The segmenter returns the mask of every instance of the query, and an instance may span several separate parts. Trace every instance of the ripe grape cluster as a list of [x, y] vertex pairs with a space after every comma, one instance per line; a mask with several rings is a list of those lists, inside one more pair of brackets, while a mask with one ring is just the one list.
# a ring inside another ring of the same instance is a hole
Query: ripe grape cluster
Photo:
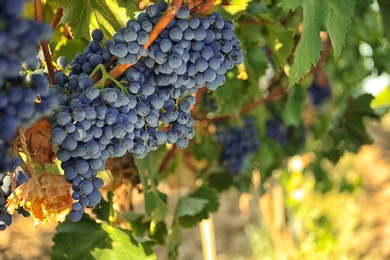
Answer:
[[[0, 231], [5, 230], [7, 226], [11, 225], [12, 221], [12, 217], [11, 215], [7, 213], [6, 205], [7, 199], [10, 195], [12, 191], [12, 185], [11, 176], [8, 174], [4, 173], [0, 173]], [[28, 180], [26, 175], [22, 172], [21, 171], [17, 171], [15, 175], [16, 185], [17, 186], [18, 186], [24, 183]], [[21, 213], [25, 216], [29, 216], [29, 213], [25, 211], [21, 208], [20, 207], [17, 211]]]
[[125, 152], [133, 147], [134, 127], [136, 116], [134, 109], [136, 102], [135, 98], [127, 95], [116, 88], [108, 88], [101, 90], [96, 87], [90, 77], [86, 74], [74, 75], [69, 78], [62, 72], [56, 74], [58, 85], [52, 87], [51, 91], [59, 97], [60, 106], [50, 118], [52, 125], [51, 140], [53, 144], [58, 146], [57, 158], [62, 162], [61, 164], [66, 180], [73, 185], [73, 199], [77, 201], [73, 204], [73, 208], [69, 216], [72, 221], [78, 221], [81, 217], [85, 207], [94, 207], [100, 202], [101, 196], [98, 190], [104, 183], [97, 175], [98, 171], [103, 169], [108, 158], [124, 156]]
[[[157, 4], [148, 6], [145, 13], [140, 13], [136, 19], [130, 19], [125, 27], [119, 29], [112, 40], [104, 40], [103, 32], [98, 29], [92, 30], [92, 40], [82, 53], [77, 54], [72, 62], [69, 77], [61, 71], [56, 74], [57, 85], [50, 89], [58, 97], [60, 105], [51, 118], [52, 127], [51, 140], [53, 144], [59, 147], [57, 154], [66, 179], [73, 185], [73, 197], [76, 201], [69, 216], [71, 221], [79, 221], [86, 207], [94, 207], [101, 199], [98, 189], [103, 186], [103, 182], [97, 175], [99, 171], [104, 169], [108, 158], [121, 157], [128, 151], [138, 158], [143, 158], [151, 151], [166, 143], [175, 144], [179, 148], [186, 148], [194, 134], [193, 127], [196, 121], [191, 117], [190, 109], [195, 103], [195, 98], [191, 95], [204, 85], [213, 91], [225, 82], [225, 72], [235, 65], [243, 62], [243, 54], [240, 48], [240, 42], [233, 32], [234, 26], [232, 22], [223, 20], [220, 14], [214, 13], [207, 17], [190, 16], [190, 10], [186, 7], [182, 7], [176, 16], [161, 33], [148, 50], [143, 46], [149, 42], [149, 34], [168, 7], [166, 2], [162, 1]], [[118, 64], [133, 64], [117, 79], [110, 78], [111, 82], [108, 86], [104, 86], [104, 82], [98, 84], [93, 82], [92, 77], [97, 71], [102, 70], [102, 64], [106, 65], [104, 69], [109, 71]]]
[[233, 127], [226, 130], [218, 133], [219, 141], [223, 146], [222, 151], [220, 155], [220, 163], [226, 166], [230, 174], [236, 175], [242, 172], [244, 167], [244, 163], [247, 156], [248, 155], [260, 147], [260, 142], [254, 122], [253, 118], [246, 117], [248, 118], [244, 118], [244, 127]]
[[321, 105], [324, 101], [325, 99], [331, 96], [331, 90], [329, 86], [327, 85], [319, 85], [315, 77], [312, 83], [307, 90], [308, 93], [314, 105], [317, 106]]
[[288, 130], [281, 119], [282, 118], [276, 117], [274, 118], [268, 119], [266, 122], [266, 130], [267, 136], [274, 140], [278, 142], [282, 145], [286, 145], [288, 140], [287, 135], [287, 130]]

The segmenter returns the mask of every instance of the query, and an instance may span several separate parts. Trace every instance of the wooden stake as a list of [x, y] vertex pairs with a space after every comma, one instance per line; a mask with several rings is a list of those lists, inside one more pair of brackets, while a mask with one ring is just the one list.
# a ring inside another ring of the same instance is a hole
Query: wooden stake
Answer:
[[208, 219], [206, 219], [202, 220], [199, 224], [201, 239], [202, 245], [203, 259], [206, 260], [216, 260], [216, 253], [215, 238], [213, 220], [211, 215]]

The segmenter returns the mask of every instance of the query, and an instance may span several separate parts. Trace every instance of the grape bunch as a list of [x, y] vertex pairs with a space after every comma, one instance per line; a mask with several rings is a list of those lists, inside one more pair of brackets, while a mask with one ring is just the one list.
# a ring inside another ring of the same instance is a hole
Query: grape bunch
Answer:
[[219, 160], [221, 164], [226, 166], [230, 174], [236, 175], [242, 172], [244, 167], [244, 163], [247, 156], [254, 151], [260, 147], [260, 142], [254, 122], [253, 118], [247, 117], [244, 120], [244, 127], [233, 127], [226, 130], [218, 133], [219, 142], [223, 145]]
[[[12, 217], [11, 215], [7, 213], [6, 204], [7, 200], [10, 195], [12, 191], [12, 183], [10, 174], [0, 173], [0, 231], [5, 230], [7, 226], [11, 225], [12, 221]], [[28, 180], [26, 175], [22, 172], [20, 170], [15, 173], [16, 186], [18, 186], [24, 183]], [[18, 208], [18, 212], [19, 212], [25, 216], [29, 216], [29, 213], [25, 211], [21, 208]]]
[[[51, 142], [59, 147], [57, 157], [60, 161], [66, 180], [71, 183], [74, 191], [72, 196], [75, 201], [69, 217], [72, 221], [78, 221], [81, 217], [85, 207], [94, 207], [100, 202], [101, 196], [97, 190], [103, 186], [103, 180], [97, 177], [98, 171], [103, 169], [108, 158], [119, 157], [123, 156], [127, 150], [131, 149], [133, 145], [134, 116], [135, 116], [134, 108], [136, 104], [135, 98], [129, 98], [126, 94], [115, 88], [108, 88], [100, 90], [95, 86], [91, 78], [87, 74], [74, 75], [69, 78], [61, 71], [56, 74], [58, 85], [52, 86], [51, 91], [58, 96], [60, 105], [50, 118], [52, 125]], [[130, 110], [134, 112], [132, 117]], [[67, 92], [71, 93], [68, 97]]]
[[[195, 103], [195, 98], [191, 95], [204, 85], [213, 91], [225, 82], [225, 73], [235, 65], [243, 62], [243, 54], [240, 48], [240, 42], [233, 33], [234, 26], [232, 22], [223, 20], [220, 14], [214, 13], [207, 17], [190, 17], [190, 10], [186, 7], [182, 7], [176, 16], [161, 33], [149, 49], [144, 49], [149, 40], [149, 34], [167, 8], [167, 3], [161, 0], [158, 4], [148, 6], [145, 13], [140, 13], [136, 19], [130, 19], [124, 27], [114, 34], [113, 39], [103, 41], [104, 35], [100, 29], [92, 30], [92, 39], [82, 53], [77, 54], [71, 64], [71, 71], [68, 76], [62, 71], [57, 72], [56, 77], [58, 85], [52, 87], [51, 91], [59, 100], [59, 107], [50, 118], [52, 124], [51, 141], [53, 145], [58, 146], [57, 157], [60, 161], [66, 180], [73, 185], [73, 198], [75, 202], [69, 216], [70, 221], [79, 221], [86, 207], [95, 207], [102, 197], [98, 191], [104, 183], [97, 175], [99, 171], [104, 169], [108, 158], [122, 157], [126, 152], [131, 152], [135, 157], [142, 159], [151, 151], [166, 143], [173, 144], [182, 149], [189, 145], [189, 140], [193, 138], [195, 120], [190, 116], [191, 108]], [[93, 83], [92, 76], [99, 70], [111, 71], [118, 64], [133, 64], [117, 79], [110, 78], [110, 83], [105, 87], [105, 82]]]
[[23, 8], [24, 0], [5, 0], [0, 3], [0, 23], [2, 26], [0, 33], [0, 55], [0, 159], [0, 172], [4, 173], [11, 170], [14, 166], [19, 164], [20, 160], [16, 158], [8, 151], [16, 135], [16, 131], [19, 126], [28, 127], [41, 117], [49, 114], [55, 104], [55, 98], [49, 94], [48, 87], [48, 81], [44, 76], [37, 74], [33, 74], [26, 78], [19, 75], [21, 68], [21, 63], [30, 64], [36, 62], [37, 50], [37, 45], [31, 44], [50, 37], [51, 31], [49, 27], [45, 24], [30, 20], [25, 20], [19, 16]]
[[288, 140], [287, 135], [287, 129], [280, 117], [273, 117], [275, 118], [268, 119], [266, 122], [266, 130], [267, 136], [274, 140], [278, 142], [283, 146], [286, 145]]
[[108, 62], [112, 57], [110, 53], [108, 48], [112, 45], [112, 40], [107, 40], [104, 45], [102, 42], [104, 37], [103, 31], [97, 29], [92, 32], [92, 39], [89, 43], [84, 49], [83, 53], [78, 53], [75, 57], [71, 62], [71, 71], [69, 75], [70, 77], [73, 75], [79, 75], [83, 73], [89, 75], [90, 75], [97, 66], [104, 63]]
[[27, 20], [19, 16], [23, 9], [24, 1], [22, 0], [3, 0], [0, 4], [0, 22], [2, 25], [2, 29], [0, 32], [0, 78], [7, 77], [17, 77], [20, 70], [20, 62], [26, 62], [28, 63], [36, 60], [37, 47], [36, 43], [41, 40], [50, 38], [51, 34], [50, 26], [33, 20]]
[[318, 83], [316, 78], [315, 77], [313, 81], [307, 90], [308, 93], [311, 100], [315, 106], [318, 106], [322, 104], [325, 100], [331, 96], [331, 90], [329, 86], [330, 85], [322, 85]]

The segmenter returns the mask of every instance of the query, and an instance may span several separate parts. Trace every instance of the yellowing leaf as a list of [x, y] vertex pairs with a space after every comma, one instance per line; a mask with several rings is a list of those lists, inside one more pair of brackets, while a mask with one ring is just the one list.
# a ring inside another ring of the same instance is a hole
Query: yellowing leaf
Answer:
[[381, 91], [378, 95], [376, 95], [375, 99], [373, 99], [371, 103], [371, 107], [375, 109], [384, 108], [389, 108], [390, 106], [390, 86]]
[[35, 178], [37, 179], [31, 178], [25, 183], [16, 188], [15, 193], [10, 196], [7, 201], [7, 209], [11, 215], [18, 206], [22, 206], [25, 210], [29, 211], [34, 219], [35, 225], [47, 223], [49, 221], [54, 218], [57, 221], [63, 222], [72, 208], [73, 200], [71, 196], [72, 190], [71, 184], [67, 183], [63, 175], [55, 175], [45, 172]]
[[64, 10], [62, 22], [69, 22], [73, 36], [77, 39], [84, 37], [90, 40], [90, 34], [93, 29], [98, 28], [102, 29], [105, 33], [112, 34], [111, 35], [121, 27], [124, 26], [129, 18], [129, 13], [135, 10], [135, 2], [120, 0], [57, 0], [58, 3]]
[[230, 5], [224, 8], [226, 11], [233, 15], [241, 11], [245, 11], [247, 7], [249, 2], [251, 2], [251, 0], [232, 0], [231, 2], [230, 0]]

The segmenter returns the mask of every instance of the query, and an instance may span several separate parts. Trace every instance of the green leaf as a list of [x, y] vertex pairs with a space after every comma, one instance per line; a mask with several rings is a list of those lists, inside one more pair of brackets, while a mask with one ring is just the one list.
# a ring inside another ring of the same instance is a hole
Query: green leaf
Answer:
[[[250, 46], [246, 46], [247, 48], [246, 63], [247, 67], [248, 79], [249, 77], [252, 79], [257, 79], [264, 75], [266, 71], [269, 60], [266, 55], [266, 53], [259, 48], [257, 44], [254, 44]], [[245, 44], [246, 42], [242, 43]]]
[[[164, 157], [166, 150], [162, 147], [156, 151], [150, 152], [145, 158], [141, 159], [133, 159], [139, 171], [139, 175], [144, 188], [145, 207], [145, 211], [147, 216], [151, 216], [154, 220], [158, 221], [162, 221], [165, 217], [168, 212], [167, 199], [167, 195], [157, 190], [157, 188], [159, 177], [159, 167]], [[149, 188], [149, 182], [151, 186]]]
[[134, 1], [116, 0], [58, 0], [56, 1], [64, 10], [62, 19], [62, 23], [69, 22], [73, 36], [77, 39], [83, 38], [90, 39], [90, 34], [93, 29], [98, 28], [102, 29], [106, 35], [113, 35], [120, 27], [124, 26], [129, 18], [129, 12], [133, 12], [137, 9]]
[[95, 208], [94, 207], [93, 212], [96, 216], [96, 218], [102, 220], [106, 222], [110, 222], [110, 217], [114, 210], [113, 209], [113, 192], [109, 191], [107, 195], [108, 199], [108, 201], [106, 201], [102, 199], [99, 205], [100, 206]]
[[300, 85], [295, 85], [294, 87], [290, 88], [288, 95], [287, 102], [284, 109], [282, 113], [282, 119], [286, 126], [290, 126], [299, 127], [301, 123], [302, 120], [301, 115], [305, 104], [306, 98], [306, 90]]
[[130, 211], [123, 214], [122, 213], [122, 217], [127, 221], [131, 223], [131, 229], [134, 234], [139, 237], [143, 237], [147, 236], [155, 242], [159, 244], [164, 244], [167, 233], [166, 225], [164, 221], [157, 222], [143, 214]]
[[363, 144], [372, 144], [372, 138], [368, 133], [363, 120], [366, 118], [375, 119], [379, 119], [379, 117], [370, 106], [374, 96], [367, 94], [362, 95], [362, 96], [355, 98], [350, 97], [345, 106], [338, 111], [338, 114], [333, 118], [328, 135], [326, 140], [324, 140], [323, 147], [326, 155], [332, 162], [336, 163], [341, 155], [346, 151], [348, 151], [356, 153]]
[[53, 58], [54, 59], [56, 60], [59, 56], [63, 56], [67, 57], [70, 62], [73, 59], [77, 53], [81, 53], [87, 45], [88, 41], [83, 38], [79, 40], [72, 39], [68, 39], [64, 36], [62, 36], [56, 46]]
[[152, 186], [156, 187], [158, 183], [159, 175], [159, 169], [160, 165], [164, 158], [166, 151], [164, 147], [160, 147], [159, 149], [155, 151], [151, 151], [145, 158], [141, 159], [134, 158], [135, 165], [136, 165], [139, 171], [142, 184], [146, 187], [148, 186], [147, 183], [147, 179], [150, 179], [151, 183]]
[[215, 188], [219, 193], [230, 188], [234, 183], [233, 177], [231, 174], [227, 173], [225, 168], [221, 167], [212, 170], [210, 174], [207, 178], [207, 183], [208, 181], [209, 186]]
[[212, 93], [215, 95], [218, 106], [218, 114], [228, 114], [237, 113], [241, 107], [257, 97], [259, 94], [257, 83], [257, 80], [255, 85], [249, 83], [250, 79], [246, 80], [242, 80], [237, 78], [238, 73], [238, 69], [236, 67], [226, 73], [226, 82], [216, 90]]
[[151, 228], [150, 233], [150, 238], [157, 242], [159, 244], [165, 244], [165, 240], [168, 232], [167, 229], [167, 227], [164, 221], [159, 221], [161, 222], [156, 222], [153, 224], [153, 228]]
[[294, 54], [294, 62], [291, 68], [290, 75], [290, 87], [296, 83], [303, 77], [304, 77], [308, 70], [317, 63], [320, 57], [320, 52], [322, 48], [322, 44], [320, 36], [320, 31], [326, 30], [329, 34], [330, 39], [334, 50], [334, 56], [337, 60], [340, 54], [345, 41], [346, 35], [351, 27], [351, 19], [354, 13], [355, 1], [353, 0], [326, 0], [313, 0], [309, 1], [305, 0], [282, 0], [279, 5], [284, 8], [289, 9], [295, 9], [302, 5], [303, 11], [303, 22], [301, 38]]
[[183, 216], [179, 218], [179, 222], [182, 227], [188, 228], [194, 226], [199, 223], [202, 219], [204, 219], [208, 218], [209, 214], [209, 213], [217, 211], [219, 207], [218, 194], [216, 190], [205, 185], [202, 185], [202, 186], [192, 193], [188, 195], [188, 197], [202, 199], [206, 200], [208, 203], [204, 205], [204, 208], [198, 213], [192, 216], [188, 215]]
[[292, 32], [288, 30], [280, 24], [274, 23], [266, 26], [270, 43], [270, 47], [273, 54], [275, 69], [277, 71], [281, 70], [287, 64], [287, 60], [291, 54], [293, 48], [294, 42]]
[[179, 201], [178, 206], [176, 210], [176, 218], [178, 218], [184, 216], [193, 216], [197, 214], [202, 211], [205, 206], [209, 201], [205, 199], [200, 198], [188, 197], [181, 197]]
[[54, 244], [52, 248], [51, 259], [55, 260], [70, 259], [88, 260], [93, 259], [156, 259], [155, 254], [147, 255], [142, 245], [134, 239], [130, 232], [119, 228], [110, 226], [105, 223], [99, 224], [89, 218], [83, 218], [80, 222], [74, 223], [68, 220], [63, 223], [59, 224], [56, 230], [57, 232], [53, 238]]
[[198, 160], [205, 160], [211, 163], [212, 162], [218, 159], [220, 152], [220, 147], [217, 146], [215, 140], [214, 142], [210, 136], [196, 135], [195, 134], [196, 141], [194, 145], [191, 148], [192, 155]]
[[181, 241], [181, 230], [180, 226], [176, 223], [175, 222], [170, 230], [168, 241], [168, 245], [167, 243], [168, 249], [168, 258], [171, 259], [177, 259], [178, 253], [178, 247]]
[[163, 221], [165, 217], [169, 210], [167, 204], [167, 195], [156, 190], [154, 191], [149, 191], [144, 194], [145, 204], [145, 211], [147, 215], [157, 221]]
[[145, 235], [145, 232], [149, 230], [150, 226], [151, 219], [147, 217], [143, 214], [130, 211], [123, 214], [122, 215], [123, 218], [131, 224], [131, 229], [135, 235], [141, 237]]

